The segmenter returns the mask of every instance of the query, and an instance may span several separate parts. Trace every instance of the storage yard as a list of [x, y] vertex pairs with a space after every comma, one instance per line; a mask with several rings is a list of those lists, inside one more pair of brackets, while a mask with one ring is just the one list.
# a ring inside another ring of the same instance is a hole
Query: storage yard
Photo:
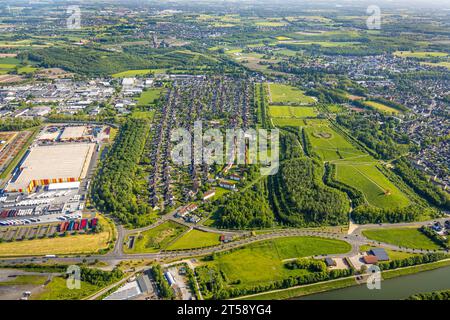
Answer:
[[[88, 191], [89, 181], [96, 164], [100, 147], [102, 143], [109, 140], [110, 128], [105, 126], [91, 126], [50, 125], [43, 128], [39, 133], [28, 149], [23, 151], [20, 159], [15, 159], [19, 163], [12, 171], [12, 176], [1, 191], [0, 196], [0, 227], [7, 227], [37, 224], [45, 224], [68, 221], [81, 218], [84, 208], [85, 196]], [[77, 226], [66, 226], [65, 231], [79, 228], [83, 229], [81, 221]]]

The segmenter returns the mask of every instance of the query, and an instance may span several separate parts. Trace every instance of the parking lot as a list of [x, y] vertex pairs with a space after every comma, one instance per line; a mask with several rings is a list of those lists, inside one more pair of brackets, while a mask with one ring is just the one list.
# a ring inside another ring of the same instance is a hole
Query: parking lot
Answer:
[[64, 221], [79, 216], [81, 217], [81, 212], [84, 208], [84, 195], [80, 195], [80, 189], [71, 190], [49, 191], [42, 189], [37, 192], [29, 195], [13, 194], [4, 195], [0, 197], [0, 228], [10, 226], [28, 225], [40, 223], [51, 223]]

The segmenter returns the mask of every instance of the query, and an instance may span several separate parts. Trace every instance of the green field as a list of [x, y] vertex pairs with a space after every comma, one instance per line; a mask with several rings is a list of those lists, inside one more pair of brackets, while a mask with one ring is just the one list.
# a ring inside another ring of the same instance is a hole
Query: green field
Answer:
[[323, 161], [344, 160], [351, 160], [352, 162], [373, 161], [368, 155], [356, 148], [340, 134], [334, 130], [325, 122], [314, 122], [308, 121], [307, 125], [304, 129], [311, 143], [313, 150], [320, 156]]
[[305, 95], [303, 91], [297, 88], [287, 85], [275, 83], [268, 83], [269, 95], [269, 100], [272, 104], [277, 105], [303, 105], [312, 104], [317, 101], [313, 98]]
[[448, 55], [448, 54], [444, 52], [423, 51], [411, 52], [413, 51], [411, 51], [397, 51], [393, 54], [399, 57], [424, 58], [443, 57], [449, 56]]
[[377, 207], [383, 208], [402, 207], [409, 205], [409, 199], [380, 171], [376, 167], [377, 161], [366, 153], [358, 149], [340, 134], [332, 128], [325, 122], [321, 122], [308, 120], [307, 125], [304, 129], [311, 143], [313, 151], [318, 154], [323, 161], [329, 161], [336, 165], [336, 179], [348, 185], [356, 188], [362, 191], [368, 203]]
[[194, 229], [184, 235], [169, 246], [166, 250], [181, 250], [188, 249], [205, 247], [219, 245], [220, 243], [219, 239], [220, 235], [216, 233], [205, 232]]
[[140, 106], [147, 106], [154, 103], [160, 96], [162, 92], [162, 89], [149, 89], [147, 90], [142, 92], [142, 93], [138, 100], [137, 105]]
[[124, 246], [124, 253], [150, 253], [157, 252], [166, 248], [168, 244], [179, 236], [189, 228], [172, 221], [167, 221], [157, 227], [134, 235], [136, 237], [133, 248], [129, 249], [127, 245]]
[[325, 254], [334, 254], [345, 253], [351, 250], [351, 246], [347, 243], [339, 240], [327, 239], [315, 237], [288, 237], [259, 242], [228, 252], [216, 255], [215, 260], [206, 264], [215, 266], [221, 271], [225, 273], [227, 280], [229, 284], [239, 282], [238, 286], [250, 286], [258, 284], [262, 282], [268, 282], [285, 278], [307, 272], [306, 270], [290, 270], [284, 267], [283, 260], [302, 257], [308, 257]]
[[141, 69], [139, 70], [129, 70], [117, 73], [112, 75], [113, 78], [125, 78], [130, 77], [143, 76], [151, 74], [156, 74], [165, 73], [166, 70], [162, 69]]
[[43, 285], [46, 281], [48, 277], [46, 276], [26, 275], [21, 275], [13, 278], [9, 278], [7, 279], [9, 280], [0, 282], [0, 287], [2, 286], [23, 285]]
[[399, 110], [393, 108], [375, 101], [365, 101], [364, 104], [368, 106], [387, 113], [394, 114], [398, 114], [399, 112]]
[[378, 170], [374, 164], [355, 164], [351, 165], [345, 164], [338, 164], [336, 168], [336, 176], [339, 181], [356, 188], [362, 191], [369, 204], [381, 208], [386, 208], [405, 207], [409, 205], [410, 201], [382, 172]]
[[29, 66], [25, 66], [18, 69], [18, 71], [19, 74], [25, 74], [32, 73], [38, 69], [38, 68], [33, 67]]
[[437, 250], [441, 248], [416, 228], [412, 227], [413, 228], [390, 228], [371, 230], [365, 230], [362, 232], [364, 236], [372, 240], [392, 244], [397, 246], [406, 247], [414, 249], [422, 249]]
[[286, 106], [270, 105], [269, 108], [269, 116], [276, 118], [313, 118], [317, 116], [317, 112], [314, 107], [294, 106]]
[[31, 298], [33, 300], [79, 300], [89, 296], [100, 290], [100, 287], [91, 284], [83, 281], [81, 281], [81, 288], [71, 290], [67, 288], [67, 284], [65, 279], [61, 277], [54, 277], [50, 283], [46, 285], [42, 292], [41, 292], [36, 295], [32, 295]]

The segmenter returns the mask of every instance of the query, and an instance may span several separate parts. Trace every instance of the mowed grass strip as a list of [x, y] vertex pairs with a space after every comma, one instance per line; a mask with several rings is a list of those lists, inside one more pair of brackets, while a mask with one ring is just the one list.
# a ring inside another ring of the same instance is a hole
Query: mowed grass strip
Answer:
[[382, 172], [378, 170], [374, 164], [355, 164], [351, 165], [345, 164], [338, 164], [336, 168], [336, 178], [340, 181], [362, 191], [369, 204], [381, 208], [386, 208], [405, 207], [410, 204], [410, 202], [406, 195], [401, 192]]
[[298, 105], [303, 105], [312, 104], [317, 101], [313, 98], [305, 95], [303, 91], [299, 89], [289, 85], [274, 83], [269, 83], [268, 85], [270, 93], [269, 99], [271, 103], [277, 105], [277, 104], [281, 105], [285, 104]]
[[168, 221], [160, 225], [155, 228], [145, 231], [139, 234], [133, 234], [134, 238], [135, 237], [133, 249], [129, 249], [127, 245], [124, 248], [124, 253], [150, 253], [157, 252], [161, 250], [166, 248], [168, 244], [188, 229], [187, 227], [172, 221]]
[[441, 249], [441, 248], [416, 228], [414, 227], [410, 227], [406, 228], [388, 228], [372, 230], [362, 230], [363, 235], [369, 239], [394, 245], [404, 247], [415, 249], [436, 250]]
[[199, 230], [193, 229], [182, 236], [177, 240], [173, 243], [167, 247], [167, 250], [178, 250], [198, 248], [219, 245], [220, 241], [219, 239], [220, 235], [216, 233], [205, 232]]
[[351, 249], [351, 245], [343, 241], [316, 237], [288, 237], [258, 242], [232, 251], [218, 254], [213, 261], [206, 263], [209, 265], [214, 265], [224, 272], [230, 285], [235, 284], [241, 286], [255, 285], [264, 282], [269, 282], [282, 279], [288, 277], [307, 273], [308, 271], [299, 269], [295, 270], [290, 270], [284, 267], [284, 260], [302, 257], [307, 257], [325, 254], [337, 254], [349, 252]]

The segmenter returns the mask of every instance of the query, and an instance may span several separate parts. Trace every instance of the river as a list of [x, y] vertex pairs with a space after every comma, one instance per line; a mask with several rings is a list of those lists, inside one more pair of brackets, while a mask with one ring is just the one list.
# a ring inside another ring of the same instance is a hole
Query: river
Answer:
[[439, 268], [434, 270], [422, 272], [411, 275], [398, 277], [382, 281], [380, 290], [369, 290], [366, 285], [362, 285], [350, 287], [299, 297], [293, 299], [300, 300], [396, 300], [408, 298], [410, 296], [417, 293], [443, 290], [450, 289], [450, 265], [449, 267]]

